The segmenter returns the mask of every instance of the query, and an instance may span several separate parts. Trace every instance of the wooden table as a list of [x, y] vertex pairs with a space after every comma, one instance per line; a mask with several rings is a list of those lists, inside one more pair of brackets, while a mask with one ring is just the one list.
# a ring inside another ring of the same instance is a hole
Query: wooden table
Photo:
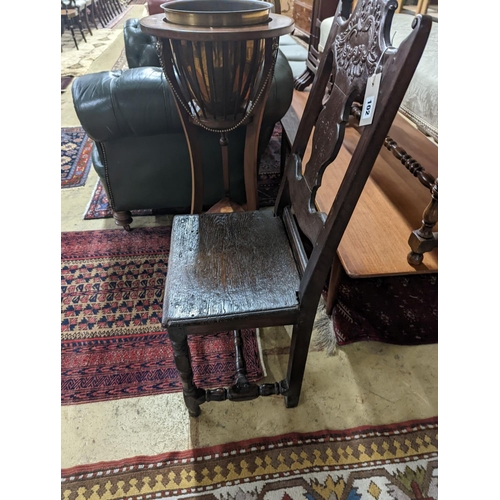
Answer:
[[[422, 186], [388, 150], [382, 148], [340, 244], [337, 253], [340, 262], [345, 273], [351, 278], [361, 278], [429, 273], [436, 273], [438, 269], [437, 248], [425, 254], [422, 264], [415, 267], [408, 264], [407, 255], [410, 250], [408, 239], [412, 231], [420, 227], [424, 210], [430, 200], [429, 190]], [[406, 118], [398, 114], [388, 134], [405, 148], [407, 152], [417, 159], [428, 172], [437, 177], [438, 147], [415, 128]], [[344, 144], [334, 165], [326, 169], [322, 184], [317, 193], [316, 202], [319, 210], [328, 214], [360, 133], [354, 127], [347, 127]], [[302, 92], [295, 90], [291, 108], [282, 120], [284, 131], [289, 141], [293, 140], [298, 122], [302, 115], [308, 95], [308, 91]], [[310, 155], [311, 140], [304, 156], [305, 161]], [[333, 272], [329, 287], [336, 286], [331, 282], [339, 279]], [[329, 303], [334, 299], [330, 296]]]

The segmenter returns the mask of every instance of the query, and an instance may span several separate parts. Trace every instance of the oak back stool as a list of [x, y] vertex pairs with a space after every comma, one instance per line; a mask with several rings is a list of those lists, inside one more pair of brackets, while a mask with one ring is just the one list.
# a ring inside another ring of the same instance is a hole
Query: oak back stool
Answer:
[[[285, 169], [274, 211], [258, 211], [176, 216], [173, 222], [168, 270], [165, 288], [162, 324], [167, 329], [174, 352], [176, 366], [182, 382], [184, 399], [190, 416], [199, 416], [201, 403], [224, 400], [243, 401], [270, 395], [282, 395], [288, 408], [298, 404], [316, 310], [334, 255], [373, 165], [396, 114], [425, 46], [432, 24], [431, 16], [416, 16], [411, 33], [397, 50], [390, 46], [389, 37], [391, 19], [398, 5], [396, 0], [359, 0], [351, 14], [351, 0], [340, 2]], [[293, 324], [287, 374], [280, 382], [258, 385], [247, 381], [240, 329], [266, 327]], [[187, 336], [213, 333], [233, 330], [236, 353], [235, 384], [228, 388], [206, 389], [197, 387], [194, 383]], [[334, 161], [341, 147], [352, 104], [362, 101], [368, 86], [365, 103], [372, 102], [371, 123], [365, 126], [329, 214], [316, 211], [315, 200], [324, 169]], [[313, 143], [310, 160], [302, 166], [302, 159], [311, 134]], [[372, 78], [375, 74], [379, 84], [378, 92], [372, 90]]]

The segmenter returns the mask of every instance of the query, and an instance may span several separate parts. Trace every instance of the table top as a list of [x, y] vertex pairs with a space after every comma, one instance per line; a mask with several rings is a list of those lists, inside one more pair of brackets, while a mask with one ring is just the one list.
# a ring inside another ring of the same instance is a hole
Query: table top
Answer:
[[241, 26], [232, 28], [224, 27], [202, 27], [174, 24], [166, 21], [164, 13], [159, 13], [140, 19], [141, 30], [145, 33], [160, 38], [164, 38], [197, 41], [231, 41], [261, 39], [265, 38], [278, 37], [292, 32], [294, 27], [293, 19], [287, 16], [271, 13], [269, 22], [265, 23], [248, 26]]
[[[382, 148], [338, 248], [338, 256], [348, 276], [355, 278], [431, 273], [438, 271], [437, 249], [424, 254], [423, 263], [415, 267], [409, 265], [406, 258], [410, 250], [408, 239], [412, 231], [419, 228], [421, 224], [423, 211], [431, 199], [430, 191], [421, 184], [386, 148]], [[426, 171], [437, 177], [437, 158], [438, 148], [401, 115], [398, 114], [388, 134], [410, 154], [419, 161]], [[316, 200], [317, 208], [328, 214], [360, 134], [353, 128], [347, 127], [345, 133], [345, 140], [335, 164], [325, 170], [321, 187], [317, 190]], [[309, 93], [295, 91], [292, 106], [300, 119]], [[304, 155], [304, 166], [310, 154], [311, 141]]]

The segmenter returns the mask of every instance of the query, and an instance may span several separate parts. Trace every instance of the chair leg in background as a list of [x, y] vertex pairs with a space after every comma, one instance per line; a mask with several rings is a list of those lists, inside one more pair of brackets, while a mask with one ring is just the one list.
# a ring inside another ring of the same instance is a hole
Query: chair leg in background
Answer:
[[336, 253], [331, 268], [328, 289], [328, 293], [326, 303], [326, 311], [327, 315], [331, 316], [338, 295], [338, 291], [340, 284], [344, 271], [340, 260]]
[[78, 17], [78, 23], [79, 29], [81, 33], [83, 39], [87, 44], [87, 41], [84, 32], [81, 19], [79, 15]]
[[88, 8], [90, 12], [90, 18], [96, 30], [98, 30], [98, 27], [96, 19], [96, 10], [95, 5], [93, 0], [88, 7]]
[[103, 28], [105, 28], [109, 21], [105, 7], [102, 0], [98, 0], [97, 3], [95, 3], [100, 21]]
[[[74, 43], [77, 50], [79, 50], [78, 44], [75, 36], [74, 23], [72, 19], [68, 20], [67, 21], [67, 27], [69, 27]], [[82, 33], [83, 35], [83, 32]]]
[[91, 36], [93, 36], [90, 26], [89, 20], [88, 17], [87, 7], [84, 7], [80, 14], [83, 14], [85, 24], [88, 31]]

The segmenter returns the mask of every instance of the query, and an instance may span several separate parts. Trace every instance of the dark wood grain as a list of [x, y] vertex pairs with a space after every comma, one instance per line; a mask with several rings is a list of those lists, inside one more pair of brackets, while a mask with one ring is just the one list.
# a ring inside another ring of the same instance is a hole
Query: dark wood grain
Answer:
[[206, 330], [207, 324], [217, 324], [235, 317], [253, 315], [265, 315], [267, 311], [286, 316], [293, 321], [296, 317], [298, 309], [297, 292], [300, 282], [298, 272], [282, 221], [268, 210], [260, 212], [238, 212], [227, 214], [203, 214], [199, 216], [176, 216], [174, 220], [164, 303], [163, 320], [168, 329], [171, 325], [203, 324]]

